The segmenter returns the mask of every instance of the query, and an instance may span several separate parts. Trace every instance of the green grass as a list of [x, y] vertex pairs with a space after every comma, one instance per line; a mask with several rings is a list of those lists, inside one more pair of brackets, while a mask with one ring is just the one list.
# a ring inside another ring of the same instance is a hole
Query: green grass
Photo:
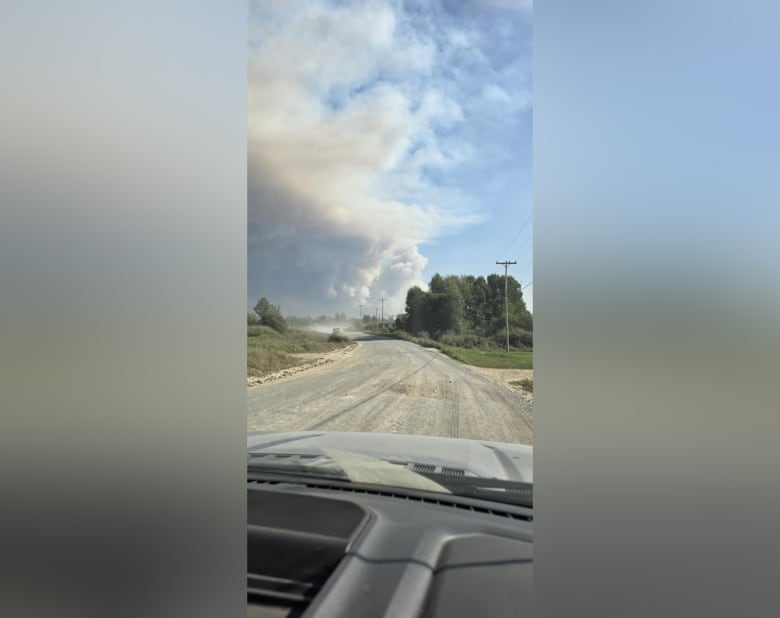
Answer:
[[295, 354], [329, 352], [349, 345], [352, 341], [345, 336], [339, 341], [329, 341], [329, 334], [295, 329], [290, 329], [285, 333], [279, 333], [266, 326], [249, 326], [247, 334], [247, 371], [249, 376], [255, 376], [262, 375], [301, 364], [304, 360], [295, 356]]
[[505, 349], [494, 349], [464, 348], [449, 346], [441, 346], [441, 351], [448, 356], [469, 365], [486, 368], [533, 369], [533, 350], [517, 349], [510, 349], [508, 354]]
[[454, 359], [469, 365], [486, 368], [533, 369], [533, 351], [529, 349], [518, 349], [512, 347], [508, 354], [505, 348], [500, 348], [496, 346], [477, 347], [469, 348], [447, 345], [431, 339], [416, 337], [402, 331], [391, 331], [388, 335], [414, 343], [423, 347], [439, 349], [441, 352]]

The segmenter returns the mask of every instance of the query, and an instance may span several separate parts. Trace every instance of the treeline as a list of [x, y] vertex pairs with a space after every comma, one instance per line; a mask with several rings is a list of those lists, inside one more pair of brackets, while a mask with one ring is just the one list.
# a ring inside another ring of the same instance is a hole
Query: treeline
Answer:
[[343, 324], [350, 321], [345, 313], [336, 313], [332, 316], [322, 315], [314, 318], [310, 317], [301, 317], [291, 316], [283, 317], [280, 307], [271, 303], [266, 297], [260, 298], [254, 307], [254, 313], [248, 313], [247, 318], [248, 326], [261, 325], [267, 326], [279, 332], [286, 332], [288, 327], [295, 328], [306, 327], [319, 324], [330, 323], [336, 323]]
[[290, 316], [285, 317], [287, 321], [291, 326], [300, 327], [304, 327], [321, 324], [328, 324], [335, 323], [342, 324], [348, 322], [349, 320], [346, 314], [338, 312], [331, 316], [323, 315], [315, 317], [308, 316], [304, 317]]
[[[467, 275], [451, 275], [444, 277], [437, 273], [432, 278], [427, 292], [416, 286], [409, 289], [406, 298], [405, 314], [399, 315], [396, 320], [396, 327], [413, 335], [444, 341], [451, 344], [470, 347], [486, 342], [501, 344], [506, 340], [506, 323], [503, 275], [492, 274], [487, 277]], [[525, 304], [520, 283], [510, 275], [507, 280], [510, 346], [532, 348], [533, 340], [533, 319]]]

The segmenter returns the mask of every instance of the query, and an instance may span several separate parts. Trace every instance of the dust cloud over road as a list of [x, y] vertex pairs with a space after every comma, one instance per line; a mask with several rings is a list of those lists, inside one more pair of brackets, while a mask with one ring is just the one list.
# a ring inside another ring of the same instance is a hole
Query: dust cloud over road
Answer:
[[360, 344], [336, 363], [305, 371], [282, 380], [248, 388], [248, 430], [307, 430], [375, 432], [454, 437], [493, 441], [533, 444], [533, 423], [530, 403], [518, 394], [436, 351], [395, 339], [367, 336], [354, 337]]

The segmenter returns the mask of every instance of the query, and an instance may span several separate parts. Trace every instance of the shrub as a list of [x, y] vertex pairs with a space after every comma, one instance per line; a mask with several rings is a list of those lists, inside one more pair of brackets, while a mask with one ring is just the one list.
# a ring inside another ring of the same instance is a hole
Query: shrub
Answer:
[[[533, 334], [530, 332], [522, 329], [512, 328], [510, 332], [509, 340], [510, 346], [518, 348], [533, 348]], [[497, 332], [494, 338], [495, 343], [501, 346], [506, 344], [506, 330], [502, 330]]]
[[458, 335], [451, 333], [447, 333], [438, 340], [443, 344], [458, 347], [468, 348], [483, 347], [487, 347], [488, 341], [477, 335], [472, 333]]
[[533, 393], [533, 380], [528, 378], [522, 378], [524, 379], [508, 382], [513, 386], [519, 386], [523, 390], [530, 393]]
[[283, 336], [269, 327], [261, 325], [256, 325], [247, 327], [247, 332], [248, 337], [261, 337], [264, 339], [280, 340]]

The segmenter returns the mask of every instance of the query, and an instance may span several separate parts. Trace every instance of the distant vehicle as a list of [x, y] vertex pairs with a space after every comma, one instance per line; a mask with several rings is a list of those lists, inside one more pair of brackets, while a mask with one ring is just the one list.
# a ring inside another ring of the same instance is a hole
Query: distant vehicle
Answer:
[[332, 333], [335, 334], [341, 334], [341, 328], [337, 327], [334, 327]]

